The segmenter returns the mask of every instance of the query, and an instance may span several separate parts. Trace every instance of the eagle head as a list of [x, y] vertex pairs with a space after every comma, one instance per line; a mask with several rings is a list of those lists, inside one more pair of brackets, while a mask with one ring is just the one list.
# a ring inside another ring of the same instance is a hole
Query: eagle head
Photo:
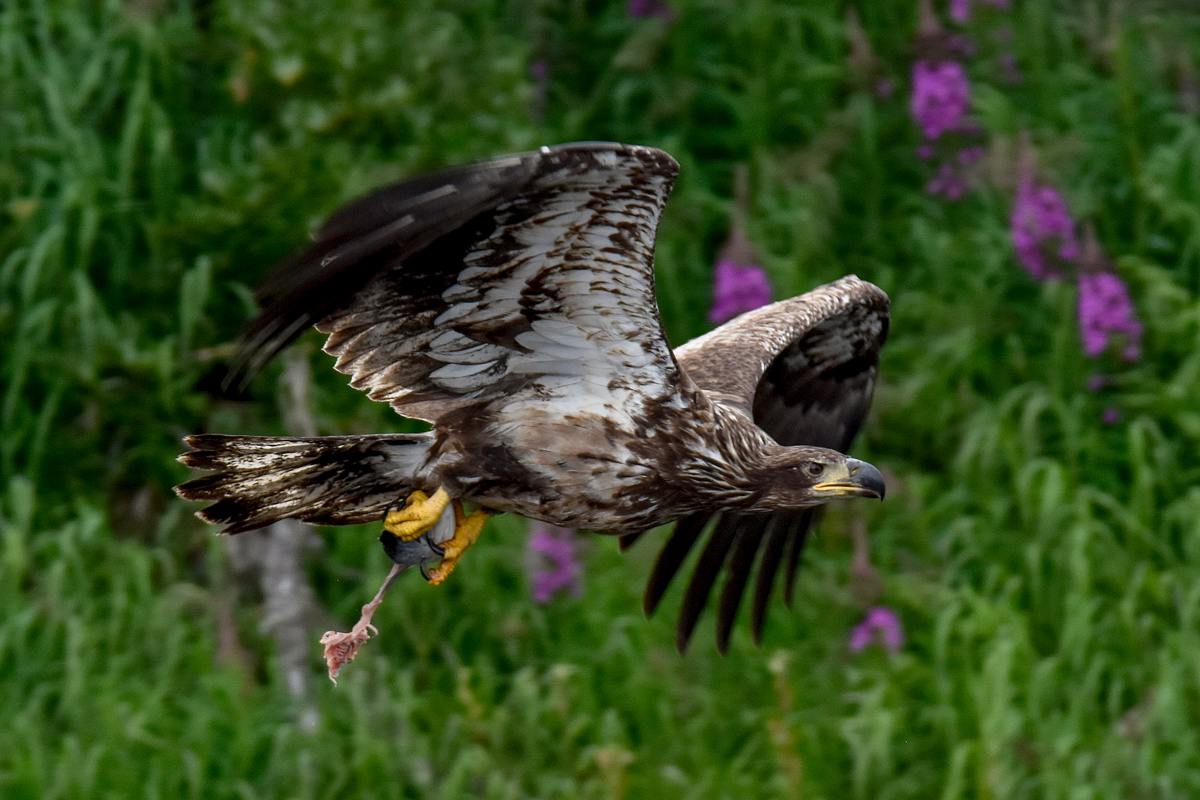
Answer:
[[840, 497], [866, 497], [883, 499], [885, 492], [885, 484], [881, 472], [871, 464], [829, 449], [813, 447], [781, 447], [764, 455], [760, 486], [759, 507], [775, 510], [799, 510], [816, 506]]

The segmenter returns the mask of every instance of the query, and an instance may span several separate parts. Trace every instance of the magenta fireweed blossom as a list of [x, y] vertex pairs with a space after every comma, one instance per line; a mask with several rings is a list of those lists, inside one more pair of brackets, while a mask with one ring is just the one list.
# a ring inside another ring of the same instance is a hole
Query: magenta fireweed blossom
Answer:
[[738, 165], [735, 174], [733, 219], [729, 236], [719, 252], [714, 270], [713, 291], [713, 303], [709, 315], [710, 321], [720, 324], [746, 312], [771, 303], [772, 289], [766, 274], [760, 266], [756, 250], [745, 232], [744, 223], [749, 207], [748, 171], [745, 165]]
[[1058, 271], [1047, 262], [1046, 253], [1049, 248], [1059, 260], [1070, 261], [1077, 259], [1081, 253], [1073, 221], [1060, 194], [1050, 186], [1037, 186], [1031, 176], [1024, 176], [1019, 182], [1010, 222], [1013, 245], [1020, 262], [1034, 278], [1041, 280], [1060, 277]]
[[1097, 357], [1108, 347], [1109, 334], [1123, 334], [1125, 344], [1122, 354], [1126, 361], [1136, 361], [1141, 355], [1142, 323], [1138, 320], [1126, 286], [1120, 278], [1111, 272], [1083, 273], [1079, 274], [1079, 302], [1078, 311], [1084, 350], [1089, 357]]
[[958, 153], [958, 159], [961, 164], [970, 164], [980, 160], [986, 155], [986, 151], [984, 147], [978, 145], [965, 148]]
[[970, 85], [962, 65], [953, 61], [932, 62], [921, 60], [913, 64], [912, 78], [913, 86], [911, 104], [911, 113], [927, 139], [937, 139], [944, 133], [959, 128], [968, 110], [970, 99]]
[[[970, 170], [970, 165], [980, 160], [986, 154], [982, 146], [970, 146], [959, 151], [952, 159], [942, 162], [938, 167], [937, 174], [925, 185], [925, 191], [930, 194], [943, 196], [951, 201], [961, 199], [968, 191], [974, 182]], [[918, 147], [918, 156], [922, 151]]]
[[1079, 268], [1079, 298], [1078, 313], [1084, 352], [1091, 357], [1099, 356], [1109, 345], [1109, 333], [1123, 336], [1123, 356], [1126, 361], [1135, 361], [1140, 357], [1143, 326], [1137, 316], [1126, 285], [1116, 274], [1114, 264], [1103, 251], [1093, 224], [1089, 223], [1084, 226]]
[[939, 167], [936, 176], [928, 182], [925, 187], [926, 192], [933, 195], [941, 195], [950, 200], [956, 200], [961, 198], [966, 194], [968, 186], [966, 182], [954, 164], [950, 162], [943, 162]]
[[872, 643], [878, 643], [891, 655], [895, 655], [903, 645], [903, 628], [896, 612], [885, 606], [877, 606], [870, 610], [863, 621], [852, 630], [848, 645], [852, 653], [859, 653]]
[[714, 302], [709, 314], [710, 320], [718, 325], [746, 312], [771, 303], [771, 287], [768, 279], [761, 267], [753, 263], [742, 263], [726, 257], [718, 260], [714, 270]]
[[566, 590], [573, 596], [579, 596], [582, 590], [580, 581], [582, 570], [575, 553], [574, 532], [570, 529], [535, 522], [527, 547], [531, 560], [530, 572], [533, 583], [533, 598], [540, 604], [548, 603], [558, 591]]

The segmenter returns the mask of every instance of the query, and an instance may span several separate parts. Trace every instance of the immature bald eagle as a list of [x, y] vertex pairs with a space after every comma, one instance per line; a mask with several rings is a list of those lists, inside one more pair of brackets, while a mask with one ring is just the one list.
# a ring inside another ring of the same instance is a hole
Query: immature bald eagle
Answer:
[[[654, 295], [653, 247], [659, 218], [679, 165], [662, 150], [584, 142], [474, 164], [387, 187], [341, 208], [319, 229], [314, 245], [276, 268], [259, 289], [264, 310], [248, 329], [243, 366], [251, 373], [311, 325], [329, 336], [325, 349], [352, 384], [403, 415], [433, 423], [429, 433], [293, 438], [196, 435], [181, 462], [214, 472], [176, 488], [185, 499], [216, 501], [197, 515], [233, 534], [289, 517], [320, 525], [383, 521], [385, 546], [398, 566], [442, 562], [427, 578], [437, 584], [451, 572], [490, 514], [509, 512], [567, 527], [621, 535], [627, 545], [649, 528], [678, 521], [656, 564], [645, 597], [650, 612], [711, 519], [717, 518], [686, 592], [676, 643], [683, 650], [722, 566], [729, 565], [718, 613], [718, 646], [724, 651], [750, 573], [758, 562], [752, 626], [757, 640], [778, 565], [787, 564], [787, 593], [816, 507], [844, 496], [883, 497], [884, 484], [877, 468], [844, 455], [867, 412], [888, 323], [888, 299], [881, 290], [852, 276], [751, 312], [672, 352], [666, 342]], [[478, 508], [467, 516], [464, 499]]]

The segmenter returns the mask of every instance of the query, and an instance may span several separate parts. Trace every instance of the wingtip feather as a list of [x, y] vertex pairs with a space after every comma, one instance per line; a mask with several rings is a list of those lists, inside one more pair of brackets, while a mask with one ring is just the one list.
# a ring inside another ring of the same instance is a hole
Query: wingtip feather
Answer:
[[644, 613], [648, 616], [653, 615], [670, 584], [708, 521], [708, 516], [703, 514], [695, 514], [678, 521], [670, 536], [660, 551], [648, 580], [643, 600]]
[[693, 571], [686, 591], [677, 626], [676, 641], [677, 648], [681, 654], [686, 652], [696, 626], [705, 607], [713, 586], [735, 537], [733, 531], [719, 525], [712, 532]]

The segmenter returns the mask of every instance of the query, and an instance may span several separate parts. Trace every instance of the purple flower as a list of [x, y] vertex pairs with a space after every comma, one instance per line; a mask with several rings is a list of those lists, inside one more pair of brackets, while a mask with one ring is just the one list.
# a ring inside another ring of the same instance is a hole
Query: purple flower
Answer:
[[876, 606], [869, 611], [863, 621], [852, 630], [848, 644], [849, 649], [854, 653], [859, 653], [872, 643], [878, 643], [891, 655], [897, 654], [903, 643], [903, 628], [896, 612], [885, 606]]
[[772, 291], [768, 278], [758, 262], [757, 254], [753, 244], [746, 235], [743, 222], [748, 208], [748, 175], [744, 165], [739, 165], [735, 175], [735, 208], [730, 233], [719, 254], [714, 269], [713, 304], [708, 317], [713, 323], [721, 324], [745, 312], [758, 308], [771, 302]]
[[966, 183], [953, 164], [949, 162], [943, 162], [939, 167], [937, 174], [926, 184], [925, 189], [929, 194], [943, 196], [950, 200], [957, 200], [964, 196], [967, 190]]
[[755, 263], [740, 263], [728, 257], [723, 257], [717, 261], [714, 272], [714, 301], [708, 317], [713, 322], [719, 324], [729, 320], [743, 313], [763, 306], [771, 302], [771, 287], [765, 272]]
[[1090, 376], [1087, 380], [1087, 386], [1090, 391], [1094, 392], [1098, 392], [1104, 389], [1108, 384], [1107, 378], [1103, 375], [1098, 373]]
[[1079, 303], [1078, 310], [1084, 350], [1088, 356], [1095, 357], [1102, 353], [1108, 345], [1109, 333], [1123, 334], [1125, 338], [1123, 356], [1126, 361], [1136, 361], [1141, 353], [1142, 323], [1138, 320], [1126, 286], [1120, 278], [1111, 272], [1084, 273], [1079, 274]]
[[[952, 201], [964, 197], [973, 184], [971, 165], [983, 158], [986, 152], [983, 146], [973, 145], [960, 150], [955, 154], [948, 154], [947, 160], [939, 164], [936, 175], [925, 185], [926, 192], [935, 196], [940, 195]], [[918, 155], [923, 157], [923, 148], [929, 148], [928, 152], [932, 155], [932, 145], [926, 144], [918, 148]]]
[[579, 596], [582, 590], [580, 580], [582, 569], [576, 557], [574, 535], [571, 529], [536, 523], [527, 544], [531, 560], [530, 571], [533, 583], [533, 598], [540, 604], [548, 603], [558, 591], [567, 590], [573, 596]]
[[1114, 425], [1120, 420], [1121, 414], [1118, 408], [1111, 406], [1105, 409], [1102, 415], [1102, 420], [1103, 424], [1110, 426]]
[[959, 162], [965, 165], [981, 160], [986, 155], [986, 151], [984, 147], [976, 145], [976, 146], [967, 147], [960, 151], [958, 155]]
[[674, 19], [674, 13], [670, 6], [661, 0], [628, 0], [626, 7], [626, 13], [628, 18], [658, 18], [670, 21]]
[[945, 132], [954, 130], [960, 126], [968, 109], [970, 97], [970, 85], [963, 67], [959, 63], [952, 61], [933, 62], [923, 60], [913, 63], [913, 92], [911, 102], [911, 112], [927, 139], [937, 139]]
[[1073, 221], [1060, 194], [1050, 186], [1037, 186], [1030, 175], [1025, 175], [1019, 182], [1010, 222], [1013, 245], [1020, 262], [1034, 278], [1039, 280], [1058, 277], [1058, 271], [1047, 263], [1046, 253], [1048, 248], [1061, 260], [1070, 261], [1079, 257], [1080, 249]]

